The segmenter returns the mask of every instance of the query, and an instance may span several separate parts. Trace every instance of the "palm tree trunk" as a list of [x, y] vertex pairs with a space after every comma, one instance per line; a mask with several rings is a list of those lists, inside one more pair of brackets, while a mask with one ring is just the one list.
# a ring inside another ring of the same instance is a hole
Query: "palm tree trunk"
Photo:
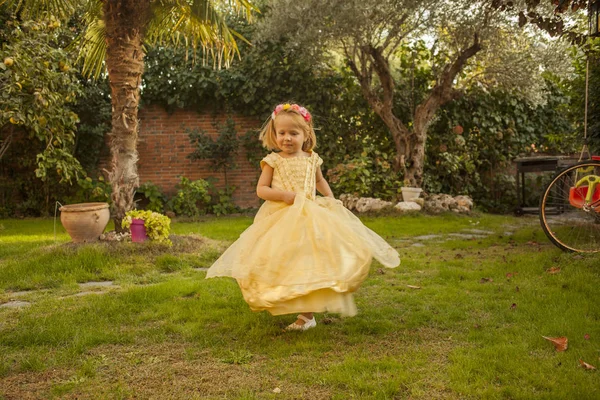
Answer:
[[150, 8], [150, 0], [104, 0], [104, 13], [107, 45], [106, 62], [111, 90], [112, 116], [112, 128], [110, 144], [112, 159], [112, 169], [108, 176], [112, 187], [112, 210], [115, 228], [118, 232], [122, 231], [121, 223], [127, 211], [132, 210], [134, 190], [139, 184], [137, 169], [138, 113], [141, 81], [144, 68], [144, 54], [142, 46]]

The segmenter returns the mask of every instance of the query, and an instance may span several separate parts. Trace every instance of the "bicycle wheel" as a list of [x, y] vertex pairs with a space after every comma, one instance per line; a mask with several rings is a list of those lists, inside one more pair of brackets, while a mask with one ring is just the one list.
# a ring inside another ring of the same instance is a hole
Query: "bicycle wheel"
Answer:
[[558, 247], [566, 251], [589, 253], [600, 252], [600, 162], [591, 160], [578, 163], [565, 169], [557, 174], [546, 188], [540, 202], [540, 222], [546, 236]]

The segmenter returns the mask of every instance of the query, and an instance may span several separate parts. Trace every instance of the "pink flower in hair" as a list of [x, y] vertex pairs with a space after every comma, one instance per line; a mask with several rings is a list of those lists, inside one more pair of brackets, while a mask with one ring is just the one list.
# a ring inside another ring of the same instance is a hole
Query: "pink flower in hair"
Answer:
[[285, 104], [281, 104], [277, 105], [271, 115], [271, 118], [274, 120], [276, 116], [282, 111], [286, 111], [291, 110], [298, 112], [302, 116], [306, 122], [310, 122], [311, 116], [307, 109], [297, 104], [291, 104], [287, 103]]
[[307, 122], [309, 122], [311, 118], [311, 116], [307, 109], [303, 107], [299, 107], [298, 111], [303, 117]]

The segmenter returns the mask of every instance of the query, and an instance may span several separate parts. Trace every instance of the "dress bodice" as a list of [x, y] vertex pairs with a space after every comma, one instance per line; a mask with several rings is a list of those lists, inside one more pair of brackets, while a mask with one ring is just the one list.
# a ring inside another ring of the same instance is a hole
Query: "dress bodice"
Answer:
[[316, 196], [316, 175], [317, 169], [323, 162], [316, 152], [311, 152], [310, 156], [306, 157], [297, 157], [285, 158], [276, 153], [271, 153], [261, 161], [261, 169], [266, 163], [274, 169], [271, 188], [302, 193], [309, 199], [314, 200]]

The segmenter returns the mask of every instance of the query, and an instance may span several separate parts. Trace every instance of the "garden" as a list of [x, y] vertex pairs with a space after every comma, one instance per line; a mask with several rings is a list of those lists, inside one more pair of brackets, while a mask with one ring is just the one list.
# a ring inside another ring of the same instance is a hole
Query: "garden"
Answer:
[[[525, 180], [524, 203], [541, 206], [543, 229], [537, 215], [515, 216], [518, 194], [514, 159], [525, 157], [587, 158], [600, 152], [600, 1], [354, 1], [280, 0], [105, 2], [0, 0], [0, 399], [278, 399], [531, 399], [600, 398], [599, 252], [564, 252], [546, 237], [556, 233], [598, 247], [596, 179], [600, 169], [575, 167], [549, 191], [544, 191], [555, 173], [530, 174]], [[402, 189], [418, 189], [422, 211], [401, 212], [389, 205], [378, 211], [354, 211], [360, 220], [399, 252], [401, 265], [390, 269], [373, 260], [368, 276], [356, 294], [357, 316], [316, 313], [317, 327], [303, 332], [285, 331], [295, 316], [250, 311], [234, 278], [206, 278], [208, 269], [253, 221], [258, 209], [241, 204], [240, 175], [254, 194], [261, 159], [268, 153], [257, 140], [261, 121], [269, 120], [274, 106], [287, 101], [305, 105], [314, 120], [322, 171], [337, 199], [355, 202], [365, 198], [392, 205], [406, 200]], [[145, 179], [139, 150], [162, 120], [138, 116], [138, 110], [159, 109], [169, 116], [196, 111], [211, 129], [180, 126], [185, 142], [156, 141], [164, 153], [190, 148], [185, 158], [204, 178], [198, 179], [163, 168], [169, 187]], [[433, 213], [425, 204], [433, 198], [466, 198], [469, 207]], [[94, 229], [68, 226], [69, 211], [82, 209], [91, 209]], [[569, 203], [589, 218], [581, 235], [572, 234], [580, 219], [570, 219]], [[580, 197], [551, 201], [566, 185]], [[254, 129], [241, 129], [240, 118], [258, 122]], [[585, 191], [579, 187], [582, 175], [589, 174]]]

